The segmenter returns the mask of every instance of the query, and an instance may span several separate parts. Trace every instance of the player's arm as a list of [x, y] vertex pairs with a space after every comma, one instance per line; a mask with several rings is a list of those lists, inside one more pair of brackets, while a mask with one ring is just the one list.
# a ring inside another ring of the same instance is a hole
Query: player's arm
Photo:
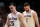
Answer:
[[7, 15], [7, 20], [5, 25], [4, 26], [4, 27], [8, 27], [8, 17]]
[[34, 19], [37, 26], [38, 27], [39, 27], [39, 25], [38, 16], [36, 12], [34, 10], [33, 15]]
[[23, 22], [24, 27], [26, 27], [26, 21], [25, 23], [24, 18], [22, 14], [17, 15], [19, 16], [19, 19], [22, 24]]

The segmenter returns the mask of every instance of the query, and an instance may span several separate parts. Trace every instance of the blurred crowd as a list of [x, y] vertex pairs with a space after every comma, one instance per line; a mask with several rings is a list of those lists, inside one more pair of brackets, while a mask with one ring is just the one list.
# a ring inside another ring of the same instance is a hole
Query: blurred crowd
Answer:
[[0, 27], [4, 27], [4, 26], [6, 19], [6, 10], [3, 2], [0, 2]]

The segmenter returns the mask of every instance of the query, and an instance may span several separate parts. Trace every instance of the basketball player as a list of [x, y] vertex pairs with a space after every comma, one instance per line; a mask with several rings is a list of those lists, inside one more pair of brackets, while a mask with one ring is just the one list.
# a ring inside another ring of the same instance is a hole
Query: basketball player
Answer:
[[37, 14], [34, 10], [30, 9], [30, 7], [29, 3], [25, 3], [24, 6], [24, 10], [26, 10], [22, 13], [24, 17], [27, 27], [35, 27], [35, 23], [37, 26], [38, 27], [39, 27], [39, 23]]
[[4, 27], [20, 27], [20, 22], [23, 23], [24, 27], [26, 27], [25, 24], [23, 17], [23, 15], [19, 12], [16, 11], [16, 5], [14, 3], [10, 3], [9, 7], [12, 13], [8, 14], [6, 23]]

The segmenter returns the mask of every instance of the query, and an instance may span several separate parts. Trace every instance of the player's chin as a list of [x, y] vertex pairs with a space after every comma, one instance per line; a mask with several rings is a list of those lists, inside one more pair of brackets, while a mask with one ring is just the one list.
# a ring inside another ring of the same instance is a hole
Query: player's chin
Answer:
[[10, 11], [13, 12], [13, 10]]
[[15, 12], [15, 10], [11, 11], [14, 12]]

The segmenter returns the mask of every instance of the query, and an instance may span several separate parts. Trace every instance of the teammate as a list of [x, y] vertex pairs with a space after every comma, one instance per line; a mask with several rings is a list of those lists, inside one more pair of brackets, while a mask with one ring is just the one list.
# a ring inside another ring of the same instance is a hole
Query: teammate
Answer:
[[27, 3], [24, 3], [24, 10], [26, 10], [22, 13], [24, 17], [27, 27], [35, 27], [35, 23], [37, 26], [38, 27], [39, 27], [39, 23], [37, 14], [34, 10], [30, 9], [30, 7], [29, 3], [25, 2]]
[[10, 3], [9, 7], [12, 13], [8, 14], [6, 23], [4, 27], [20, 27], [20, 22], [23, 23], [24, 27], [26, 27], [25, 24], [24, 19], [22, 18], [24, 18], [22, 14], [21, 13], [16, 11], [16, 5], [14, 3]]

